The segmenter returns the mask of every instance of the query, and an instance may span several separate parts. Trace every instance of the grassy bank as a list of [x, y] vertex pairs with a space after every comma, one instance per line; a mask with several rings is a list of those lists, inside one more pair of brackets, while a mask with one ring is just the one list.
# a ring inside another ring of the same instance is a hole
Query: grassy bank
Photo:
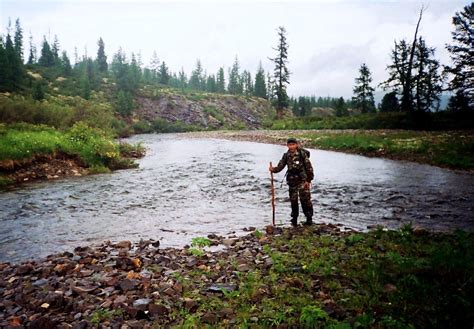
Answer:
[[343, 234], [323, 227], [314, 229], [286, 230], [281, 236], [268, 240], [255, 231], [255, 236], [263, 242], [263, 253], [271, 258], [271, 268], [252, 264], [251, 269], [239, 272], [238, 258], [231, 257], [226, 263], [218, 263], [236, 270], [237, 290], [224, 292], [222, 298], [194, 293], [192, 286], [200, 276], [215, 278], [215, 273], [210, 268], [191, 272], [189, 277], [181, 277], [188, 298], [200, 300], [200, 306], [194, 315], [185, 312], [186, 319], [185, 324], [201, 327], [204, 314], [225, 309], [233, 310], [235, 318], [233, 325], [243, 327], [273, 327], [338, 328], [469, 328], [474, 322], [474, 248], [474, 234], [462, 232], [451, 234], [431, 234], [421, 231], [415, 233], [409, 225], [398, 231], [385, 231], [381, 229], [366, 234], [362, 233]]
[[65, 130], [60, 130], [47, 126], [26, 124], [0, 125], [0, 174], [3, 174], [0, 184], [5, 185], [12, 182], [5, 176], [17, 169], [28, 165], [32, 162], [50, 160], [59, 156], [76, 159], [79, 165], [89, 169], [89, 173], [104, 172], [115, 169], [126, 168], [135, 166], [132, 160], [127, 159], [127, 153], [134, 152], [135, 156], [143, 152], [140, 146], [120, 145], [113, 141], [111, 137], [99, 129], [93, 128], [82, 122], [78, 122], [69, 129]]
[[301, 117], [276, 120], [267, 125], [267, 128], [277, 130], [294, 130], [325, 129], [403, 129], [446, 130], [469, 129], [474, 129], [474, 113], [468, 112], [453, 112], [443, 111], [443, 112], [415, 114], [399, 113], [370, 113], [351, 116], [335, 117]]
[[405, 131], [339, 131], [336, 133], [313, 133], [301, 134], [307, 141], [306, 145], [322, 149], [351, 152], [365, 155], [385, 157], [396, 159], [408, 160], [445, 167], [460, 169], [474, 169], [474, 134], [472, 131], [460, 132], [427, 132]]
[[474, 170], [474, 131], [470, 130], [462, 131], [433, 131], [387, 130], [265, 130], [263, 131], [231, 131], [199, 132], [188, 134], [189, 136], [219, 138], [279, 144], [284, 145], [288, 136], [293, 136], [301, 140], [304, 147], [347, 152], [369, 156], [411, 161], [455, 169]]

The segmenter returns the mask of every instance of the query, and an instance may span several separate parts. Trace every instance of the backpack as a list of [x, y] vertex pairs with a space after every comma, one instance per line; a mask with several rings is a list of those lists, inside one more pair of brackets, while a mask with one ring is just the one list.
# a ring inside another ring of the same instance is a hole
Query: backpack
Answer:
[[302, 148], [298, 147], [298, 151], [301, 158], [304, 160], [304, 157], [310, 158], [310, 151], [304, 148]]

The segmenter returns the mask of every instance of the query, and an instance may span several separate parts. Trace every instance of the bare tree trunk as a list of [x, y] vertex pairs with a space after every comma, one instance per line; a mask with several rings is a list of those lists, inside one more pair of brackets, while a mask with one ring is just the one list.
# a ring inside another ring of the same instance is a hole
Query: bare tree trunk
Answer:
[[403, 87], [403, 95], [402, 99], [401, 110], [405, 112], [408, 112], [412, 110], [412, 95], [411, 91], [412, 87], [411, 71], [412, 71], [416, 45], [417, 39], [417, 35], [422, 16], [424, 9], [423, 5], [420, 11], [419, 18], [417, 23], [413, 41], [411, 49], [410, 57], [409, 59], [407, 72], [406, 81]]

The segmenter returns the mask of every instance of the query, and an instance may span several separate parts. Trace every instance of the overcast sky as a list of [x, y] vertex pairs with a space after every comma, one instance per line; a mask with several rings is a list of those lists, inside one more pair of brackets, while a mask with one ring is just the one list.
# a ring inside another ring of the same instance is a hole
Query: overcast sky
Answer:
[[387, 78], [386, 68], [394, 39], [407, 38], [411, 40], [422, 3], [427, 7], [421, 25], [420, 32], [430, 46], [437, 47], [436, 57], [443, 63], [449, 63], [449, 57], [443, 45], [451, 41], [451, 19], [456, 11], [460, 11], [471, 1], [447, 0], [416, 1], [400, 0], [344, 0], [280, 1], [249, 0], [233, 1], [158, 1], [146, 0], [136, 1], [88, 0], [84, 1], [0, 0], [0, 34], [5, 34], [9, 19], [19, 18], [24, 31], [25, 55], [28, 51], [27, 45], [30, 31], [39, 50], [43, 34], [52, 41], [55, 34], [59, 38], [61, 49], [67, 51], [72, 61], [75, 45], [82, 56], [86, 47], [89, 56], [96, 57], [98, 37], [104, 40], [109, 61], [121, 45], [127, 54], [140, 52], [145, 65], [149, 64], [153, 51], [174, 71], [179, 71], [182, 66], [189, 75], [199, 57], [209, 73], [215, 73], [220, 66], [225, 66], [226, 73], [237, 54], [242, 68], [255, 72], [260, 60], [267, 71], [273, 68], [268, 58], [275, 55], [273, 48], [277, 41], [276, 28], [281, 25], [286, 26], [289, 45], [289, 68], [292, 74], [288, 91], [291, 96], [307, 95], [351, 97], [354, 81], [361, 63], [366, 63], [373, 74], [374, 86]]

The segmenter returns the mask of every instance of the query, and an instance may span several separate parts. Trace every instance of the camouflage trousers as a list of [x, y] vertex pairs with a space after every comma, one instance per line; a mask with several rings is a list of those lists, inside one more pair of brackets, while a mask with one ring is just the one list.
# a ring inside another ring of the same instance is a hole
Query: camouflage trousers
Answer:
[[313, 214], [313, 207], [311, 199], [311, 194], [310, 189], [304, 189], [304, 181], [296, 186], [293, 187], [289, 186], [289, 196], [291, 204], [291, 217], [295, 219], [299, 216], [299, 210], [298, 197], [300, 199], [304, 215], [308, 218], [312, 218]]

